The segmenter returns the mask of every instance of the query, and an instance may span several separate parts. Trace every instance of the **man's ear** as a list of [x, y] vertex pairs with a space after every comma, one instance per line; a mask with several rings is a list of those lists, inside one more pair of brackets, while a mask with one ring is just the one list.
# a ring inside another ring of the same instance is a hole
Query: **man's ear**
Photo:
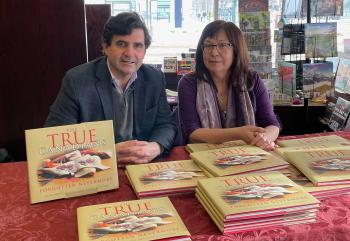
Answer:
[[105, 56], [106, 54], [106, 50], [108, 46], [107, 44], [103, 42], [101, 45], [102, 45], [102, 52]]

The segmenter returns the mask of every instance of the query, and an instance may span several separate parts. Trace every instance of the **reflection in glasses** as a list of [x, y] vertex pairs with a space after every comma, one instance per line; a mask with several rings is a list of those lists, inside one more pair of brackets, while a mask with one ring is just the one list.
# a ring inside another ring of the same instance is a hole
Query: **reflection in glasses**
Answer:
[[232, 44], [230, 43], [219, 43], [217, 44], [203, 44], [202, 48], [204, 52], [209, 52], [213, 50], [214, 50], [215, 47], [218, 51], [221, 51], [219, 52], [225, 51], [231, 48], [232, 46]]

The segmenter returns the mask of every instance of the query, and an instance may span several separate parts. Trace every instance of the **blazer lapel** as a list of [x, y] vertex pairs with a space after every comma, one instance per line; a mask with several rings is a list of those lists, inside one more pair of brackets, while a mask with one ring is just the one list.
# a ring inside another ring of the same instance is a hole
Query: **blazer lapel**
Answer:
[[115, 109], [113, 106], [113, 102], [111, 86], [111, 78], [107, 65], [106, 60], [107, 62], [106, 58], [102, 58], [100, 62], [99, 61], [96, 68], [96, 72], [97, 80], [95, 85], [99, 95], [102, 104], [103, 110], [105, 117], [106, 120], [114, 120], [115, 118]]
[[135, 81], [135, 88], [133, 93], [134, 101], [133, 99], [134, 115], [134, 123], [133, 134], [134, 136], [138, 136], [141, 132], [143, 123], [143, 119], [145, 115], [146, 101], [145, 93], [146, 85], [144, 78], [144, 77], [141, 71], [137, 71], [137, 78]]

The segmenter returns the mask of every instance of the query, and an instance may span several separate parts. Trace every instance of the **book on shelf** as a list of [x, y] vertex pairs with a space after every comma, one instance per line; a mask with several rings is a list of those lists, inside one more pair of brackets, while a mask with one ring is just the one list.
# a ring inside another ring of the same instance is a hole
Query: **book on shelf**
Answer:
[[287, 156], [289, 162], [292, 164], [310, 180], [313, 184], [317, 186], [334, 185], [341, 185], [350, 184], [350, 150], [337, 147], [332, 148], [334, 149], [317, 150], [285, 152], [286, 158]]
[[337, 56], [337, 22], [330, 22], [328, 23], [309, 23], [305, 24], [305, 58], [317, 58], [332, 57]]
[[108, 121], [88, 122], [80, 124], [25, 130], [26, 149], [28, 162], [28, 168], [30, 199], [31, 203], [35, 203], [58, 199], [84, 195], [117, 188], [119, 188], [113, 129], [113, 124], [111, 120]]
[[78, 227], [79, 241], [88, 241], [92, 240], [107, 241], [144, 241], [153, 240], [190, 241], [190, 234], [171, 202], [167, 197], [159, 198], [136, 200], [95, 205], [80, 207], [77, 210]]
[[279, 78], [281, 81], [281, 89], [282, 93], [287, 95], [290, 96], [294, 96], [296, 89], [296, 64], [283, 61], [279, 61], [278, 64], [278, 70]]
[[189, 152], [208, 151], [206, 150], [218, 149], [228, 147], [240, 146], [247, 145], [243, 140], [233, 140], [235, 141], [230, 141], [218, 144], [206, 143], [197, 143], [187, 144], [186, 146], [186, 150]]
[[303, 0], [283, 0], [282, 7], [282, 17], [289, 18], [301, 18], [303, 13], [302, 10], [302, 4]]
[[239, 7], [238, 5], [239, 12], [251, 12], [264, 11], [268, 11], [268, 9], [269, 5], [268, 0], [239, 0]]
[[239, 146], [235, 147], [231, 147], [190, 153], [190, 156], [200, 167], [208, 172], [213, 176], [222, 176], [235, 175], [245, 173], [260, 171], [268, 171], [280, 169], [287, 167], [289, 164], [280, 158], [257, 147], [253, 146]]
[[303, 221], [306, 213], [311, 214], [308, 221], [314, 221], [315, 214], [320, 202], [281, 173], [275, 172], [267, 173], [255, 173], [225, 177], [212, 178], [204, 180], [199, 180], [196, 192], [196, 196], [216, 224], [223, 233], [252, 230], [269, 226], [275, 226], [279, 224], [288, 223], [288, 220], [282, 220], [287, 217], [294, 221]]
[[[341, 58], [340, 57], [338, 67], [336, 72], [335, 81], [335, 90], [338, 92], [344, 92], [345, 89], [349, 78], [350, 76], [350, 60]], [[349, 87], [346, 89], [350, 89], [350, 85]]]
[[307, 63], [303, 64], [303, 89], [305, 98], [312, 98], [312, 101], [325, 102], [327, 97], [331, 95], [331, 89], [333, 78], [333, 62], [323, 62], [321, 63], [317, 63], [309, 64]]
[[253, 30], [256, 31], [260, 31], [268, 29], [270, 29], [270, 13], [267, 11], [257, 11], [255, 12], [240, 12], [239, 15], [239, 22], [240, 28], [243, 32], [248, 30], [249, 31]]
[[338, 97], [331, 116], [329, 122], [329, 126], [333, 131], [337, 131], [341, 130], [345, 127], [346, 123], [347, 120], [350, 113], [350, 102], [345, 99]]
[[311, 137], [299, 138], [283, 140], [279, 140], [278, 139], [277, 144], [282, 147], [293, 147], [308, 146], [321, 145], [336, 146], [341, 145], [348, 146], [350, 143], [350, 141], [344, 138], [337, 135], [327, 135], [325, 136]]
[[126, 165], [126, 174], [136, 194], [140, 198], [154, 196], [158, 196], [182, 193], [193, 193], [199, 179], [206, 178], [206, 176], [201, 169], [195, 164], [193, 160], [184, 160], [180, 161], [162, 162], [134, 165]]
[[301, 54], [305, 53], [305, 41], [304, 24], [285, 24], [283, 27], [282, 41], [281, 52], [282, 55]]
[[310, 7], [311, 7], [310, 14], [311, 12], [311, 17], [330, 16], [343, 16], [343, 0], [311, 0]]
[[163, 69], [164, 73], [177, 73], [177, 57], [164, 57], [163, 62]]

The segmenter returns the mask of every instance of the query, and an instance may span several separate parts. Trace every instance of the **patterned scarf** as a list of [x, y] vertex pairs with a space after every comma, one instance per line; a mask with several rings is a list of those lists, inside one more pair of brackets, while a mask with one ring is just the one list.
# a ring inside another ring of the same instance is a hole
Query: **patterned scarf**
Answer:
[[[212, 85], [205, 81], [199, 80], [197, 78], [197, 85], [196, 108], [203, 128], [223, 128], [220, 116], [220, 112], [216, 95], [215, 91]], [[254, 109], [248, 92], [245, 87], [245, 91], [240, 91], [236, 88], [229, 88], [228, 101], [227, 118], [225, 123], [223, 123], [225, 128], [247, 125], [255, 125], [255, 120]], [[254, 105], [255, 108], [255, 102]]]

